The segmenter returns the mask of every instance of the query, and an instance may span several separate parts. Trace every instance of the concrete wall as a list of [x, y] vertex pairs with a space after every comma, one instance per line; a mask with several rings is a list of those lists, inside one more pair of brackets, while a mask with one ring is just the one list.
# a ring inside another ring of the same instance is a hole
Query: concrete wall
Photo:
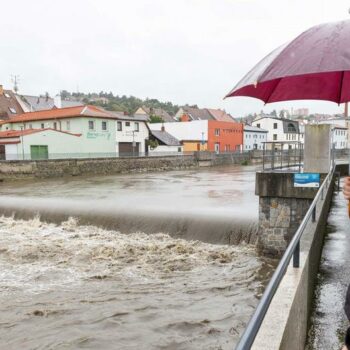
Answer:
[[322, 249], [327, 218], [332, 198], [334, 179], [332, 179], [330, 186], [323, 200], [319, 201], [317, 207], [316, 222], [312, 223], [310, 220], [305, 230], [301, 243], [300, 268], [293, 268], [291, 262], [285, 275], [282, 280], [278, 289], [273, 298], [264, 320], [251, 349], [256, 350], [304, 350], [307, 336], [309, 315], [310, 315], [313, 300], [314, 288], [318, 270]]
[[328, 173], [331, 163], [331, 132], [330, 125], [306, 125], [305, 130], [305, 137], [304, 160], [304, 172]]
[[0, 179], [7, 180], [26, 178], [43, 178], [69, 176], [88, 175], [105, 175], [123, 173], [172, 170], [198, 167], [198, 161], [192, 156], [184, 156], [155, 157], [135, 158], [108, 158], [53, 160], [25, 161], [0, 161]]

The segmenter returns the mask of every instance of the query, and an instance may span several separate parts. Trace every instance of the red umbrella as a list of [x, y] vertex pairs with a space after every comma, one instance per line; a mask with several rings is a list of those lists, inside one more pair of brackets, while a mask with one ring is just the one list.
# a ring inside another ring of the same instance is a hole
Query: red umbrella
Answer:
[[339, 104], [350, 100], [350, 20], [338, 22], [322, 24], [309, 29], [290, 42], [276, 49], [262, 60], [228, 93], [226, 97], [237, 96], [248, 96], [260, 99], [267, 103], [282, 101], [308, 99], [333, 101]]

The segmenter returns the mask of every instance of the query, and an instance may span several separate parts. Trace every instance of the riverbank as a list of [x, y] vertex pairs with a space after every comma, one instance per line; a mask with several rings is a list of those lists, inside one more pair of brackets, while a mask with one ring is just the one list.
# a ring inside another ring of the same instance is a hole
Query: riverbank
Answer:
[[255, 164], [261, 162], [261, 154], [256, 152], [234, 153], [217, 154], [206, 152], [195, 152], [194, 154], [188, 155], [162, 156], [123, 158], [88, 158], [66, 159], [30, 160], [0, 161], [0, 180], [4, 181], [31, 178], [47, 178], [98, 175], [109, 175], [131, 173], [141, 173], [165, 171], [188, 169], [194, 169], [204, 167], [219, 166], [237, 164]]

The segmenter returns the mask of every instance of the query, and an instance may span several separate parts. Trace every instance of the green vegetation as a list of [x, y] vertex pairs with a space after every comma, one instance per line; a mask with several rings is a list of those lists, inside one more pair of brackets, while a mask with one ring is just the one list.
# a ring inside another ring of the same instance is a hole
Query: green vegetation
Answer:
[[61, 90], [61, 98], [65, 100], [75, 100], [94, 105], [103, 107], [108, 110], [115, 111], [126, 112], [130, 114], [134, 114], [138, 108], [144, 106], [155, 109], [160, 108], [166, 111], [171, 115], [175, 115], [179, 108], [179, 106], [171, 103], [172, 102], [160, 102], [159, 100], [146, 98], [145, 100], [132, 96], [128, 96], [124, 95], [120, 96], [119, 95], [115, 95], [111, 92], [107, 93], [102, 91], [98, 93], [83, 93], [79, 92], [75, 93], [68, 92], [67, 90]]
[[159, 145], [157, 140], [151, 140], [153, 139], [149, 140], [146, 141], [148, 146], [149, 146], [151, 150], [152, 150], [158, 147], [158, 145]]
[[164, 121], [162, 117], [155, 115], [151, 115], [149, 119], [149, 122], [152, 123], [163, 123]]
[[247, 160], [243, 160], [242, 162], [241, 160], [241, 165], [244, 166], [245, 166], [249, 165], [249, 161]]

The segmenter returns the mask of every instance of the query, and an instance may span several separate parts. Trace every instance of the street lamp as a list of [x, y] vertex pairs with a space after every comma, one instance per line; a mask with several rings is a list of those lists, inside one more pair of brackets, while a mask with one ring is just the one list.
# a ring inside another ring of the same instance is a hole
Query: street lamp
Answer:
[[21, 127], [20, 125], [21, 132], [21, 136], [22, 152], [22, 158], [24, 161], [24, 142], [23, 135], [24, 127], [24, 123]]
[[136, 143], [135, 142], [135, 132], [133, 129], [132, 133], [133, 137], [132, 148], [132, 156], [134, 157]]

